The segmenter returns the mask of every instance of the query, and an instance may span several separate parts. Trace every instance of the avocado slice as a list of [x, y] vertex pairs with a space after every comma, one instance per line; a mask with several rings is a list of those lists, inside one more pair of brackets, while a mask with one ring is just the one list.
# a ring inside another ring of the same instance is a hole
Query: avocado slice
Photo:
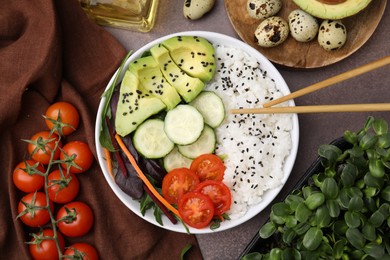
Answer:
[[180, 95], [178, 93], [175, 88], [170, 85], [164, 77], [162, 73], [158, 64], [152, 56], [146, 56], [135, 60], [129, 64], [129, 71], [135, 75], [139, 80], [141, 86], [144, 90], [148, 91], [149, 94], [159, 98], [163, 101], [166, 106], [166, 110], [170, 110], [177, 106], [181, 101]]
[[318, 0], [292, 0], [297, 5], [303, 10], [313, 16], [324, 19], [336, 20], [351, 16], [356, 14], [365, 8], [372, 0], [347, 0], [341, 3], [335, 4], [327, 4]]
[[195, 36], [174, 36], [162, 42], [162, 45], [168, 49], [170, 53], [172, 60], [184, 71], [189, 75], [193, 77], [201, 79], [203, 82], [207, 82], [211, 80], [215, 73], [216, 66], [215, 55], [215, 50], [212, 44], [204, 38]]
[[169, 83], [174, 87], [185, 102], [189, 103], [204, 89], [205, 85], [203, 81], [198, 78], [191, 77], [178, 67], [171, 58], [168, 50], [163, 45], [159, 44], [152, 47], [150, 51], [152, 55], [159, 65], [162, 73]]
[[140, 88], [140, 83], [137, 77], [129, 71], [126, 71], [120, 87], [120, 93], [115, 119], [115, 128], [117, 133], [121, 136], [125, 136], [133, 131], [145, 120], [151, 116], [158, 113], [166, 108], [165, 104], [158, 98], [150, 95], [145, 91]]

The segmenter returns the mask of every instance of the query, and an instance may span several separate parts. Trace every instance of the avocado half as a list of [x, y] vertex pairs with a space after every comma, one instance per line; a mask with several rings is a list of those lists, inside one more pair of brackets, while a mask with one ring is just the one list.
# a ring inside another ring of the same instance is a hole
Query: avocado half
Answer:
[[372, 0], [347, 0], [344, 2], [337, 4], [327, 4], [318, 0], [293, 0], [295, 4], [299, 6], [303, 10], [313, 16], [324, 19], [328, 19], [335, 20], [340, 19], [351, 16], [356, 14], [365, 8]]

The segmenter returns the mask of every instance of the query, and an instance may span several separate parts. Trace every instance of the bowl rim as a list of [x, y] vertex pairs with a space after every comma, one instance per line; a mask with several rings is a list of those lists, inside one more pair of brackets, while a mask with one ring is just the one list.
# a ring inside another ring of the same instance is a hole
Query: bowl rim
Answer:
[[[156, 222], [153, 214], [150, 210], [143, 216], [139, 209], [139, 202], [133, 199], [119, 188], [111, 176], [108, 172], [102, 148], [99, 141], [101, 125], [101, 115], [106, 97], [102, 96], [99, 105], [96, 117], [95, 132], [95, 143], [99, 165], [106, 180], [112, 190], [122, 203], [134, 213], [150, 223], [165, 229], [181, 233], [201, 234], [214, 233], [230, 229], [240, 225], [246, 222], [258, 214], [270, 204], [283, 188], [289, 177], [293, 168], [298, 150], [299, 138], [299, 126], [297, 113], [292, 115], [292, 123], [291, 138], [292, 144], [290, 153], [284, 162], [283, 169], [284, 175], [280, 186], [264, 192], [261, 202], [249, 208], [245, 215], [235, 220], [224, 221], [219, 228], [212, 230], [209, 228], [197, 229], [190, 227], [186, 227], [180, 223], [173, 225], [165, 215], [162, 216], [163, 226]], [[251, 46], [236, 38], [216, 32], [204, 31], [183, 31], [163, 36], [154, 40], [134, 52], [125, 62], [124, 68], [127, 68], [130, 62], [139, 57], [153, 46], [171, 37], [182, 35], [197, 36], [202, 37], [216, 44], [224, 44], [237, 47], [237, 46], [247, 53], [256, 56], [262, 67], [267, 71], [267, 75], [273, 79], [276, 85], [284, 95], [290, 94], [290, 91], [283, 77], [273, 64], [263, 55]], [[117, 69], [108, 83], [104, 91], [106, 91], [120, 70]], [[287, 101], [290, 106], [295, 106], [294, 100]], [[124, 70], [117, 79], [121, 81], [124, 75]]]

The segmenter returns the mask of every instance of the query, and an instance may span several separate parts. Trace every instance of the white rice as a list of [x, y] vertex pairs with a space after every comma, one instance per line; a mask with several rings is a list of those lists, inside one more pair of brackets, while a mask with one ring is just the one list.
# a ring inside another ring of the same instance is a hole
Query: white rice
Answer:
[[[227, 113], [227, 117], [223, 123], [216, 131], [218, 142], [215, 154], [225, 157], [224, 162], [226, 167], [224, 182], [230, 189], [232, 193], [232, 206], [228, 213], [231, 219], [236, 219], [242, 216], [247, 212], [248, 208], [261, 202], [263, 193], [268, 190], [282, 185], [283, 171], [283, 164], [291, 149], [292, 115], [282, 114], [234, 115]], [[223, 99], [226, 110], [243, 107], [247, 108], [260, 107], [263, 103], [282, 96], [282, 94], [272, 79], [267, 76], [267, 72], [261, 68], [261, 64], [253, 57], [251, 57], [241, 50], [228, 46], [215, 46], [217, 61], [217, 73], [211, 82], [206, 86], [206, 90], [214, 91]]]

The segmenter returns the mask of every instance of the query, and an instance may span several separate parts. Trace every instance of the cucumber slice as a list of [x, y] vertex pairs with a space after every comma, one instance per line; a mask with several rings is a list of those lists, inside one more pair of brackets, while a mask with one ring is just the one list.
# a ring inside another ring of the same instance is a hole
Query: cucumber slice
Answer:
[[210, 127], [211, 126], [205, 125], [201, 135], [198, 139], [198, 140], [191, 144], [187, 145], [178, 145], [178, 149], [181, 154], [186, 157], [192, 159], [194, 159], [199, 156], [203, 154], [206, 154], [213, 153], [215, 149], [216, 145], [216, 136], [214, 131], [215, 130]]
[[164, 157], [163, 162], [164, 167], [167, 172], [168, 172], [176, 168], [182, 168], [180, 167], [190, 168], [190, 166], [192, 162], [192, 160], [184, 156], [179, 152], [177, 147], [175, 147], [169, 154]]
[[211, 91], [203, 91], [191, 102], [189, 104], [197, 109], [201, 113], [204, 118], [205, 123], [214, 128], [218, 127], [222, 123], [225, 118], [225, 108], [222, 99], [215, 93]]
[[167, 136], [164, 131], [164, 122], [160, 119], [148, 119], [139, 126], [136, 130], [134, 134], [133, 139], [134, 146], [138, 152], [142, 155], [147, 158], [161, 158], [165, 156], [174, 148], [174, 144]]
[[202, 115], [195, 107], [188, 105], [178, 105], [177, 107], [167, 112], [165, 119], [165, 123], [164, 128], [166, 134], [171, 141], [177, 144], [181, 145], [185, 145], [190, 144], [194, 142], [199, 138], [204, 127], [204, 120]]

